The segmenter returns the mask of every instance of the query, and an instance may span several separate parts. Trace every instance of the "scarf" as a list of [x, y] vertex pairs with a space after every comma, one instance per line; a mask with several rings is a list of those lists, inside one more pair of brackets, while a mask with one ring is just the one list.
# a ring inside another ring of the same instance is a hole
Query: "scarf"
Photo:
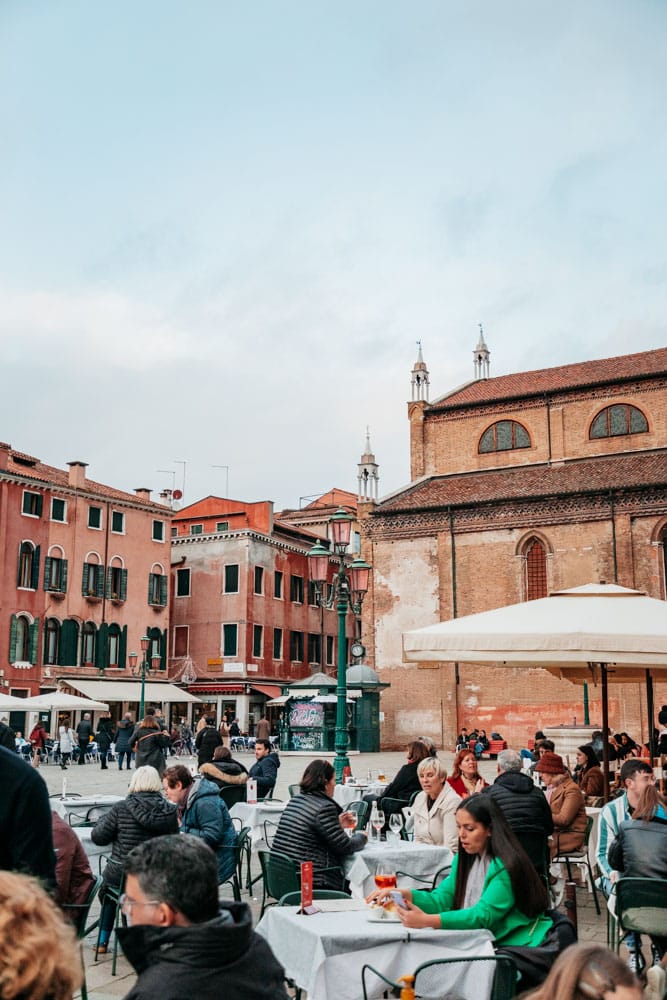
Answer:
[[485, 880], [491, 860], [490, 856], [486, 852], [482, 855], [477, 855], [468, 875], [464, 900], [462, 909], [467, 909], [477, 904], [481, 897]]

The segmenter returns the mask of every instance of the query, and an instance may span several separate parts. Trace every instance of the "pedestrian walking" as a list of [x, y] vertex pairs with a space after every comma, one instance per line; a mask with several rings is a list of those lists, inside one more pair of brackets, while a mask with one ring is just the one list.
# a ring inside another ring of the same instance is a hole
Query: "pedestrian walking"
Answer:
[[76, 727], [76, 731], [79, 749], [78, 765], [85, 765], [85, 757], [93, 732], [90, 713], [85, 713], [82, 719]]

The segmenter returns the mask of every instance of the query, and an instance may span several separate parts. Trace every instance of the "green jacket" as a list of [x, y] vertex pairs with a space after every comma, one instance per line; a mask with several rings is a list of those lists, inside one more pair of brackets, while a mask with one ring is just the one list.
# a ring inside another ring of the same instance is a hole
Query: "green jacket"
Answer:
[[458, 930], [485, 928], [491, 931], [497, 943], [502, 945], [535, 946], [541, 944], [552, 925], [550, 918], [543, 914], [530, 919], [517, 908], [509, 875], [501, 860], [497, 858], [492, 859], [485, 879], [481, 897], [475, 905], [466, 909], [452, 910], [454, 898], [458, 855], [454, 856], [450, 876], [432, 891], [412, 891], [412, 902], [428, 914], [439, 914], [442, 928]]

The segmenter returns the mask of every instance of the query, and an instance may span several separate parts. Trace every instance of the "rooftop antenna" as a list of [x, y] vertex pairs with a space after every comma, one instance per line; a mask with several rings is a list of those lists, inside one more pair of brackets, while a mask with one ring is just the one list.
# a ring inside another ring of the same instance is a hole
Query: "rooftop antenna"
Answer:
[[218, 470], [225, 470], [226, 474], [226, 488], [225, 497], [229, 500], [229, 465], [212, 465], [211, 467]]
[[183, 467], [182, 490], [182, 494], [185, 495], [186, 471], [186, 466], [187, 462], [184, 460], [174, 460], [175, 464], [181, 464]]

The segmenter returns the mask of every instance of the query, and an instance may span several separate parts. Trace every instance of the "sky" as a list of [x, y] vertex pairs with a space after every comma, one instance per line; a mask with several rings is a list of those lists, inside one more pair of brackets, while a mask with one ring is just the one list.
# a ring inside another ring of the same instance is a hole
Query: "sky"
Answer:
[[87, 461], [89, 478], [120, 488], [184, 489], [184, 504], [212, 494], [294, 508], [333, 487], [354, 491], [367, 426], [380, 471], [381, 496], [409, 482], [408, 399], [418, 340], [431, 375], [431, 401], [473, 377], [473, 352], [482, 322], [493, 376], [657, 348], [667, 344], [667, 203], [666, 191], [667, 5], [663, 0], [318, 0], [113, 0], [0, 0], [0, 334], [2, 365], [0, 439], [59, 468], [72, 459]]

